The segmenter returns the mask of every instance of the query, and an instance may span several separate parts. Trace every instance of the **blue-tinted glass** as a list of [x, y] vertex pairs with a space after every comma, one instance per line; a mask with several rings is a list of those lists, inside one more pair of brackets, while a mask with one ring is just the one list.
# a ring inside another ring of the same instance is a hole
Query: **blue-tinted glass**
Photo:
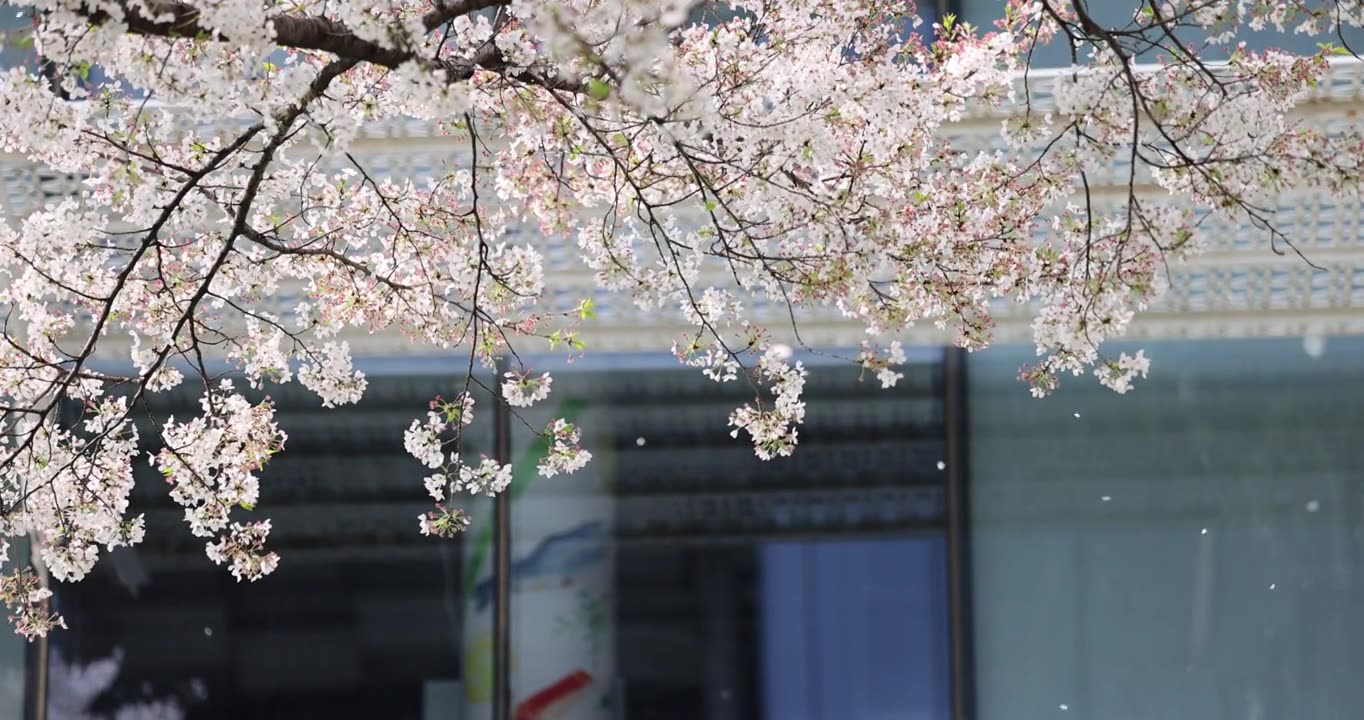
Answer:
[[1189, 718], [1208, 720], [1303, 718], [1343, 720], [1357, 717], [1364, 698], [1357, 670], [1364, 661], [1364, 504], [1364, 454], [1359, 441], [1364, 425], [1364, 338], [1330, 338], [1323, 350], [1300, 339], [1148, 343], [1152, 375], [1126, 396], [1117, 396], [1087, 379], [1068, 379], [1054, 397], [1034, 401], [1014, 378], [1019, 364], [1032, 361], [1031, 348], [999, 348], [971, 357], [969, 391], [973, 576], [978, 720]]
[[759, 550], [761, 607], [760, 612], [763, 717], [772, 720], [805, 720], [847, 718], [947, 718], [949, 714], [947, 648], [946, 535], [934, 534], [918, 537], [860, 540], [829, 540], [764, 543]]
[[[944, 447], [937, 353], [912, 366], [895, 391], [858, 381], [855, 367], [816, 366], [807, 385], [809, 412], [795, 457], [758, 462], [746, 437], [732, 438], [724, 427], [729, 411], [751, 396], [740, 384], [716, 385], [668, 357], [601, 360], [602, 369], [561, 370], [561, 358], [540, 369], [557, 370], [550, 400], [522, 416], [536, 429], [558, 415], [579, 424], [594, 461], [577, 475], [542, 478], [519, 472], [520, 491], [513, 503], [513, 700], [517, 719], [560, 717], [576, 720], [865, 720], [948, 717], [948, 610], [942, 460]], [[539, 451], [527, 432], [519, 434], [514, 455], [527, 468]]]
[[0, 69], [21, 66], [36, 67], [38, 59], [30, 39], [33, 22], [31, 14], [27, 10], [6, 5], [0, 7]]

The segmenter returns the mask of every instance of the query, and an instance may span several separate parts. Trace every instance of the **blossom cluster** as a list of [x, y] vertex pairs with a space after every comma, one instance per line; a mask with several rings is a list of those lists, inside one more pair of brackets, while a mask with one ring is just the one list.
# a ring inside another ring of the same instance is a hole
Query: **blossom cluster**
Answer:
[[737, 409], [730, 415], [729, 424], [734, 427], [730, 434], [737, 438], [741, 430], [750, 434], [758, 457], [765, 460], [778, 456], [789, 456], [794, 452], [797, 441], [797, 426], [804, 421], [806, 406], [801, 396], [808, 373], [801, 362], [790, 363], [778, 348], [770, 348], [759, 358], [753, 373], [757, 381], [767, 383], [773, 399], [767, 404], [760, 398]]
[[39, 577], [31, 569], [21, 568], [0, 576], [0, 600], [9, 610], [9, 619], [18, 634], [31, 639], [45, 636], [55, 628], [66, 627], [64, 619], [58, 614], [51, 611], [49, 601], [52, 595], [51, 590], [44, 586]]
[[868, 343], [864, 343], [857, 359], [860, 366], [865, 370], [873, 370], [883, 389], [893, 387], [904, 377], [903, 373], [897, 372], [894, 368], [904, 364], [907, 359], [901, 343], [894, 340], [885, 350], [879, 351]]
[[[462, 430], [473, 422], [474, 397], [467, 390], [451, 401], [440, 398], [433, 400], [425, 420], [414, 420], [405, 432], [404, 443], [406, 451], [428, 467], [439, 471], [423, 479], [425, 490], [437, 504], [436, 509], [418, 516], [422, 534], [446, 536], [460, 531], [469, 525], [468, 515], [453, 503], [455, 496], [462, 493], [493, 496], [505, 490], [513, 480], [513, 466], [484, 456], [477, 465], [466, 463], [462, 456]], [[591, 458], [591, 453], [581, 447], [581, 429], [561, 417], [550, 422], [541, 436], [546, 440], [547, 451], [538, 464], [538, 472], [545, 477], [572, 473], [584, 467]], [[501, 387], [502, 399], [511, 408], [526, 407], [549, 396], [552, 379], [548, 373], [535, 374], [524, 370], [504, 372], [504, 381]]]
[[282, 450], [287, 436], [276, 426], [272, 404], [267, 400], [253, 405], [243, 396], [234, 392], [231, 380], [222, 380], [218, 387], [206, 392], [201, 401], [203, 414], [183, 423], [170, 418], [160, 428], [165, 447], [150, 459], [170, 486], [170, 497], [184, 508], [184, 518], [195, 536], [215, 539], [205, 547], [209, 558], [219, 564], [230, 560], [232, 572], [237, 579], [256, 580], [276, 569], [279, 557], [263, 548], [271, 527], [269, 521], [229, 524], [234, 508], [253, 510], [260, 496], [258, 473], [273, 455]]
[[545, 477], [552, 477], [558, 474], [569, 474], [581, 469], [591, 460], [591, 453], [581, 446], [581, 429], [561, 418], [555, 420], [548, 425], [544, 433], [549, 445], [547, 453], [538, 464], [538, 473]]
[[507, 372], [502, 387], [503, 397], [508, 404], [514, 407], [528, 407], [548, 397], [553, 378], [547, 373], [542, 373], [537, 376], [528, 372]]
[[244, 579], [253, 581], [271, 573], [278, 566], [279, 558], [277, 553], [265, 551], [265, 542], [271, 530], [271, 524], [269, 520], [249, 523], [233, 523], [228, 533], [215, 542], [207, 545], [207, 554], [210, 560], [217, 564], [229, 563], [232, 575], [239, 581]]

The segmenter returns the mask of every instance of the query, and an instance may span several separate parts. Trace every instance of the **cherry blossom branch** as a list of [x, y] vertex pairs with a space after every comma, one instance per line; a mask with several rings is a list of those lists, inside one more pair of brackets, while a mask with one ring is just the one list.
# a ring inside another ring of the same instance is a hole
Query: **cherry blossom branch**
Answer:
[[[562, 90], [581, 91], [583, 87], [575, 81], [531, 73], [510, 66], [494, 43], [485, 44], [469, 57], [430, 58], [401, 41], [389, 46], [358, 36], [342, 22], [323, 16], [303, 16], [280, 12], [267, 19], [274, 42], [283, 48], [324, 52], [340, 58], [395, 69], [405, 64], [414, 62], [428, 69], [443, 72], [448, 82], [461, 82], [471, 79], [478, 70], [501, 73], [520, 82], [540, 84]], [[201, 11], [190, 3], [152, 0], [146, 12], [134, 5], [122, 5], [122, 19], [132, 34], [169, 39], [204, 39], [223, 41], [237, 39], [224, 34], [224, 29], [206, 27], [202, 22]], [[453, 20], [487, 8], [508, 6], [510, 0], [456, 0], [452, 2], [440, 2], [422, 18], [421, 24], [428, 33]], [[87, 15], [91, 23], [98, 25], [113, 19], [109, 11], [94, 11]]]

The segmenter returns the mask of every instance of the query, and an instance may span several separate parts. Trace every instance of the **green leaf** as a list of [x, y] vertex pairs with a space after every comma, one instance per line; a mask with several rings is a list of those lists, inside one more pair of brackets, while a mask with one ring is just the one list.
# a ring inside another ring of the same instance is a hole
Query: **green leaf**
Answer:
[[590, 96], [595, 99], [600, 100], [606, 99], [611, 93], [611, 88], [609, 84], [597, 78], [590, 78], [587, 83], [587, 89]]
[[1335, 45], [1333, 42], [1327, 41], [1325, 42], [1317, 42], [1316, 46], [1318, 50], [1324, 53], [1334, 55], [1348, 55], [1352, 53], [1347, 48]]
[[579, 307], [579, 311], [580, 319], [587, 319], [595, 317], [594, 303], [592, 299], [588, 298], [581, 303]]
[[709, 199], [705, 201], [705, 208], [707, 212], [713, 212], [718, 206], [715, 200]]

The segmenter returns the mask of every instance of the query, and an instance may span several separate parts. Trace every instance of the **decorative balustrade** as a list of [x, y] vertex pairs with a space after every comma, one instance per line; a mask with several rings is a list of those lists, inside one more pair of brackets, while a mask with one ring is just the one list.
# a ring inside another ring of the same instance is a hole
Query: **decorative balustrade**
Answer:
[[[1136, 320], [1129, 335], [1138, 338], [1181, 338], [1259, 336], [1317, 336], [1364, 333], [1364, 210], [1359, 197], [1335, 198], [1311, 191], [1282, 195], [1274, 214], [1275, 223], [1319, 270], [1293, 253], [1275, 254], [1265, 231], [1226, 221], [1208, 223], [1206, 253], [1170, 269], [1170, 290]], [[577, 260], [577, 247], [559, 237], [541, 239], [547, 262], [546, 310], [569, 310], [585, 298], [593, 298], [598, 317], [585, 327], [582, 336], [591, 350], [663, 350], [686, 328], [679, 313], [642, 312], [626, 297], [605, 293]], [[441, 134], [432, 124], [416, 121], [394, 121], [366, 126], [352, 151], [373, 175], [426, 178], [468, 153], [463, 143]], [[1331, 132], [1355, 125], [1364, 103], [1364, 64], [1352, 58], [1333, 62], [1325, 78], [1298, 110], [1300, 121]], [[41, 206], [76, 192], [80, 179], [50, 172], [13, 155], [0, 155], [0, 213], [14, 223]], [[798, 315], [803, 340], [817, 346], [852, 346], [865, 337], [862, 328], [830, 308], [802, 308]], [[961, 148], [980, 151], [1000, 144], [1000, 122], [1020, 105], [976, 108], [946, 130]], [[393, 355], [422, 350], [398, 335], [355, 330], [347, 338], [357, 355]], [[1030, 337], [1031, 308], [1000, 302], [996, 337], [998, 342], [1027, 342]], [[1119, 165], [1090, 177], [1100, 203], [1118, 201], [1126, 193], [1127, 169]], [[1054, 104], [1051, 92], [1056, 77], [1069, 71], [1032, 71], [1026, 87], [1033, 109], [1045, 111]], [[779, 338], [791, 323], [785, 306], [756, 299], [748, 304], [756, 322], [774, 328]], [[948, 335], [927, 325], [909, 330], [908, 341], [940, 344]], [[126, 358], [126, 349], [112, 335], [100, 351], [108, 359]], [[268, 302], [279, 312], [292, 306], [294, 297], [287, 288]], [[1137, 176], [1143, 191], [1156, 191]], [[1025, 87], [1020, 77], [1016, 94], [1021, 97]], [[717, 275], [712, 282], [725, 285], [725, 278]]]

